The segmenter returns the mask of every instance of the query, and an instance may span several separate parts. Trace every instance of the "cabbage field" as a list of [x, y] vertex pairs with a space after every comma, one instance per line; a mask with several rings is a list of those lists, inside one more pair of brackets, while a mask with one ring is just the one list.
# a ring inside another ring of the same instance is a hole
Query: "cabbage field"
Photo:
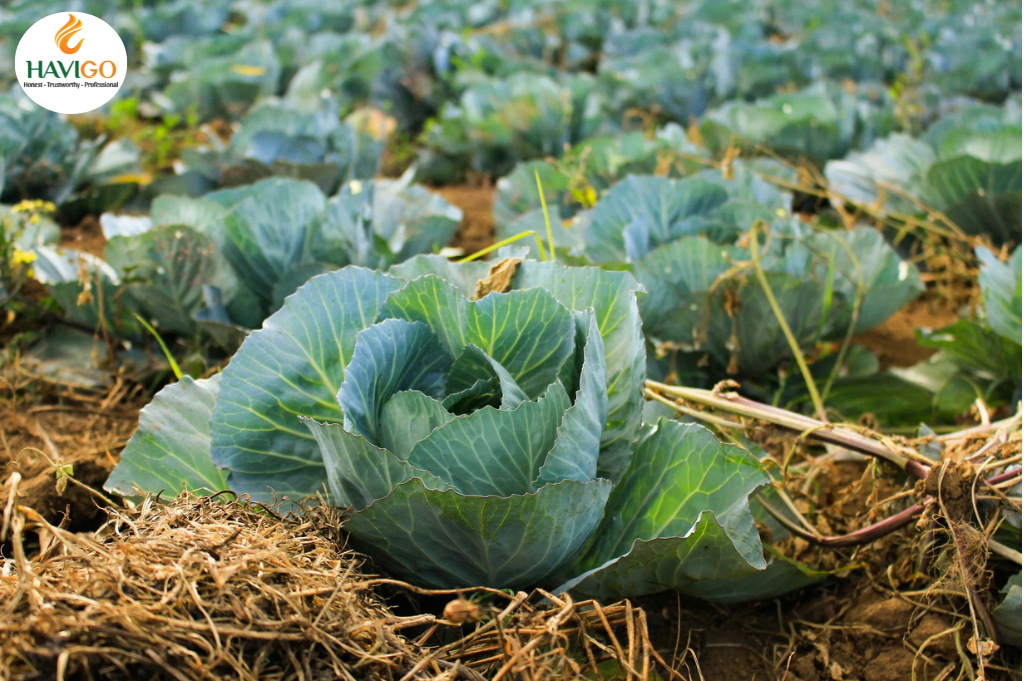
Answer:
[[[731, 0], [319, 0], [12, 0], [0, 9], [0, 458], [4, 462], [0, 543], [0, 681], [47, 679], [625, 679], [785, 679], [790, 680], [1021, 679], [1022, 215], [1022, 7], [1009, 1]], [[126, 44], [129, 72], [111, 102], [88, 114], [58, 115], [29, 100], [14, 73], [18, 40], [44, 15], [80, 12], [103, 18]]]

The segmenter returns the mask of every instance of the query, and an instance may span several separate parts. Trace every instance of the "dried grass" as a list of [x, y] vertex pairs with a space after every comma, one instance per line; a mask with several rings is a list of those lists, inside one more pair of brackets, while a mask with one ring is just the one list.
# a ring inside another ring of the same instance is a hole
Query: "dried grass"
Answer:
[[[649, 642], [644, 613], [625, 602], [605, 607], [539, 592], [512, 594], [494, 591], [428, 592], [363, 573], [361, 557], [345, 548], [341, 512], [324, 504], [309, 507], [297, 516], [282, 518], [259, 506], [238, 501], [182, 496], [165, 505], [148, 499], [133, 511], [107, 510], [109, 521], [94, 534], [76, 534], [51, 524], [32, 509], [16, 504], [17, 480], [12, 480], [2, 531], [15, 558], [4, 562], [0, 588], [0, 679], [6, 681], [37, 679], [312, 680], [321, 679], [469, 680], [494, 679], [577, 679], [609, 659], [619, 678], [646, 680], [658, 659]], [[380, 593], [396, 587], [415, 593], [454, 595], [443, 618], [428, 614], [397, 617]], [[39, 538], [39, 553], [29, 559], [25, 547], [34, 532]]]

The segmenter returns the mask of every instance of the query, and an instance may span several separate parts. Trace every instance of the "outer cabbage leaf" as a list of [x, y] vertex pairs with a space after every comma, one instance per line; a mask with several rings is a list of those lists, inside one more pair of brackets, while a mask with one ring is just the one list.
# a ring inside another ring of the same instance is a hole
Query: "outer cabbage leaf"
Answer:
[[354, 515], [346, 525], [356, 545], [399, 577], [441, 588], [470, 585], [485, 585], [501, 588], [520, 588], [540, 583], [576, 557], [597, 526], [612, 485], [604, 479], [585, 482], [570, 480], [543, 487], [536, 492], [508, 497], [464, 496], [452, 490], [431, 490], [416, 478], [396, 486], [389, 496], [379, 500]]
[[[275, 312], [284, 304], [285, 299], [313, 277], [330, 272], [336, 268], [319, 261], [304, 261], [293, 265], [284, 271], [271, 290], [271, 300], [268, 310], [269, 314]], [[255, 294], [249, 289], [245, 289], [236, 301], [234, 295], [232, 299], [236, 306], [244, 300], [243, 296], [254, 300]], [[256, 322], [253, 326], [259, 325]]]
[[399, 278], [407, 280], [412, 280], [428, 275], [432, 275], [438, 279], [442, 279], [456, 289], [465, 297], [470, 299], [474, 297], [476, 282], [486, 277], [489, 270], [489, 263], [480, 260], [463, 263], [455, 263], [445, 257], [438, 255], [421, 255], [412, 258], [403, 263], [397, 263], [388, 270], [390, 274]]
[[[273, 95], [277, 88], [281, 73], [281, 65], [272, 43], [267, 40], [252, 40], [243, 35], [230, 35], [211, 41], [187, 41], [191, 48], [165, 57], [175, 67], [175, 73], [185, 77], [172, 77], [160, 101], [179, 113], [198, 109], [199, 116], [204, 120], [219, 116], [230, 118], [249, 108], [258, 97]], [[172, 50], [181, 46], [174, 41], [169, 41], [157, 49]], [[154, 54], [154, 58], [159, 59], [160, 54]]]
[[5, 202], [15, 203], [22, 199], [41, 198], [60, 204], [70, 196], [82, 179], [96, 152], [96, 144], [81, 143], [76, 129], [59, 115], [30, 103], [26, 105], [13, 96], [0, 96], [0, 159], [0, 198]]
[[1001, 638], [1004, 644], [1019, 646], [1022, 638], [1021, 625], [1022, 618], [1021, 614], [1021, 573], [1011, 576], [1001, 591], [1005, 595], [1001, 603], [991, 612], [999, 629]]
[[842, 197], [856, 204], [868, 206], [880, 201], [887, 210], [898, 213], [913, 213], [916, 207], [906, 196], [913, 198], [920, 197], [926, 180], [927, 170], [936, 160], [936, 153], [927, 143], [904, 134], [895, 134], [877, 141], [867, 151], [853, 152], [843, 159], [831, 161], [825, 166], [824, 172], [831, 189]]
[[105, 490], [127, 497], [135, 496], [140, 492], [163, 492], [169, 499], [184, 490], [201, 495], [208, 495], [228, 488], [224, 472], [215, 466], [210, 454], [210, 419], [218, 392], [221, 375], [217, 374], [211, 378], [196, 381], [187, 376], [161, 390], [139, 414], [139, 427], [127, 444], [116, 467], [104, 485]]
[[162, 195], [154, 199], [151, 206], [150, 219], [153, 224], [166, 226], [181, 225], [189, 226], [206, 235], [216, 238], [216, 233], [228, 211], [226, 207], [208, 198], [193, 198], [184, 196]]
[[457, 106], [449, 104], [426, 134], [427, 151], [421, 159], [418, 171], [419, 177], [437, 180], [448, 180], [453, 171], [447, 164], [503, 175], [510, 170], [517, 160], [527, 160], [548, 155], [560, 156], [565, 146], [573, 141], [576, 128], [575, 98], [571, 87], [564, 86], [546, 77], [525, 73], [518, 73], [507, 79], [483, 81], [464, 91]]
[[391, 255], [391, 261], [401, 261], [422, 253], [427, 253], [444, 246], [450, 241], [462, 219], [462, 212], [440, 196], [419, 185], [412, 185], [413, 173], [408, 171], [399, 181], [377, 180], [373, 181], [373, 231], [387, 241]]
[[333, 503], [360, 511], [378, 499], [388, 496], [396, 486], [415, 477], [430, 489], [446, 490], [451, 486], [430, 473], [417, 469], [391, 452], [375, 446], [359, 435], [351, 433], [338, 424], [320, 423], [312, 419], [302, 418], [320, 447], [326, 470], [327, 483]]
[[[45, 246], [38, 246], [33, 249], [37, 257], [33, 264], [33, 270], [36, 280], [45, 285], [68, 319], [73, 322], [91, 327], [99, 326], [101, 319], [108, 329], [120, 334], [136, 334], [140, 327], [132, 315], [134, 308], [131, 302], [118, 296], [122, 283], [116, 271], [104, 261], [87, 253], [74, 250], [59, 250]], [[80, 272], [87, 275], [86, 283], [80, 282]]]
[[818, 84], [796, 93], [775, 95], [753, 103], [733, 101], [707, 113], [700, 127], [701, 135], [713, 152], [718, 153], [735, 144], [752, 151], [762, 146], [777, 153], [805, 157], [821, 162], [844, 155], [861, 136], [876, 133], [875, 127], [885, 124], [881, 113], [886, 105], [891, 106], [885, 99], [880, 107], [870, 93], [850, 93], [833, 84]]
[[[631, 174], [643, 175], [668, 172], [669, 176], [698, 172], [704, 167], [688, 160], [677, 152], [699, 155], [701, 151], [685, 138], [685, 133], [676, 124], [668, 124], [653, 140], [639, 130], [622, 134], [582, 139], [558, 162], [532, 161], [518, 164], [513, 171], [497, 181], [494, 210], [498, 239], [508, 238], [528, 229], [544, 228], [536, 175], [539, 175], [553, 228], [562, 220], [569, 220], [580, 210], [589, 206], [607, 189]], [[576, 235], [569, 229], [553, 230], [557, 247], [582, 247], [582, 239], [569, 238]]]
[[370, 267], [384, 267], [419, 254], [437, 250], [448, 243], [462, 218], [461, 211], [440, 197], [421, 186], [412, 184], [412, 173], [408, 172], [398, 181], [386, 180], [353, 181], [344, 186], [338, 196], [330, 201], [324, 223], [314, 243], [314, 251], [320, 259], [340, 265], [351, 264]]
[[586, 227], [586, 256], [594, 262], [635, 262], [641, 260], [654, 248], [702, 230], [704, 223], [700, 218], [728, 201], [728, 193], [720, 186], [700, 179], [676, 181], [658, 177], [629, 177], [614, 186], [595, 208]]
[[104, 237], [108, 242], [115, 237], [126, 237], [137, 236], [150, 230], [154, 225], [148, 216], [116, 215], [109, 213], [105, 213], [100, 216], [100, 226]]
[[[685, 237], [656, 249], [632, 268], [649, 295], [642, 301], [641, 313], [648, 336], [681, 344], [684, 350], [708, 352], [719, 367], [751, 377], [762, 376], [793, 353], [760, 284], [749, 271], [733, 267], [750, 259], [750, 254], [734, 246], [717, 246], [702, 235]], [[808, 348], [823, 338], [844, 337], [852, 323], [855, 334], [877, 326], [923, 290], [918, 272], [899, 257], [874, 229], [860, 228], [849, 231], [812, 232], [792, 222], [781, 221], [772, 226], [772, 238], [761, 264], [778, 306], [801, 347]]]
[[714, 83], [709, 68], [712, 57], [711, 45], [714, 35], [712, 28], [700, 22], [693, 22], [685, 36], [678, 36], [650, 25], [630, 31], [610, 32], [603, 46], [599, 72], [599, 82], [609, 101], [606, 105], [615, 119], [621, 119], [636, 110], [659, 111], [673, 120], [685, 121], [702, 114], [710, 101]]
[[877, 230], [865, 226], [847, 231], [817, 232], [802, 241], [803, 245], [817, 255], [812, 270], [819, 281], [829, 281], [829, 267], [834, 269], [831, 279], [832, 289], [840, 295], [838, 316], [832, 323], [835, 337], [846, 336], [849, 325], [853, 323], [853, 334], [859, 334], [878, 326], [925, 290], [916, 267], [902, 260]]
[[758, 462], [741, 448], [723, 444], [702, 426], [661, 419], [655, 427], [648, 429], [638, 444], [632, 463], [610, 496], [597, 537], [576, 568], [587, 570], [558, 589], [606, 599], [626, 594], [637, 595], [671, 589], [697, 593], [697, 582], [752, 574], [767, 567], [749, 503], [751, 493], [770, 481]]
[[[924, 198], [926, 203], [946, 213], [950, 219], [967, 233], [973, 235], [990, 235], [998, 243], [1021, 241], [1021, 205], [1022, 164], [1020, 159], [1006, 163], [987, 162], [971, 156], [961, 156], [939, 161], [927, 170], [928, 187]], [[1021, 144], [1020, 128], [1017, 128], [1017, 145]]]
[[340, 121], [337, 112], [329, 107], [310, 112], [300, 110], [283, 102], [268, 100], [253, 108], [242, 122], [238, 131], [231, 139], [228, 164], [220, 170], [222, 176], [233, 171], [233, 166], [254, 162], [262, 166], [266, 174], [281, 175], [314, 181], [325, 194], [333, 194], [341, 184], [357, 178], [370, 179], [375, 174], [384, 145], [367, 135], [360, 134], [349, 125]]
[[[47, 330], [33, 346], [22, 353], [20, 360], [21, 366], [33, 374], [44, 377], [54, 384], [78, 388], [90, 391], [102, 391], [111, 389], [113, 380], [109, 367], [103, 366], [108, 350], [105, 343], [95, 334], [61, 326]], [[126, 364], [125, 357], [121, 356], [118, 360]]]
[[948, 116], [935, 124], [920, 141], [899, 133], [878, 141], [866, 152], [850, 154], [845, 160], [829, 162], [824, 171], [832, 189], [842, 197], [858, 205], [869, 206], [878, 205], [893, 213], [910, 215], [920, 213], [922, 204], [941, 211], [968, 234], [991, 236], [996, 243], [1019, 241], [1021, 232], [1021, 126], [1003, 119], [1003, 113], [993, 116], [990, 107], [974, 107], [959, 115]]
[[700, 345], [703, 341], [708, 294], [718, 278], [730, 269], [729, 259], [743, 259], [744, 253], [739, 248], [719, 246], [701, 235], [681, 239], [654, 250], [634, 268], [635, 275], [647, 292], [640, 305], [646, 333], [659, 338], [671, 338], [678, 342]]
[[921, 346], [937, 348], [955, 358], [963, 365], [980, 369], [996, 377], [1020, 380], [1022, 366], [1021, 349], [1020, 343], [1009, 339], [995, 332], [986, 326], [966, 319], [961, 319], [953, 324], [935, 331], [920, 331], [918, 341]]
[[237, 204], [225, 218], [224, 226], [227, 237], [223, 254], [238, 274], [239, 278], [269, 306], [274, 287], [291, 267], [311, 258], [311, 244], [319, 221], [326, 208], [324, 196], [312, 183], [274, 178], [253, 185], [251, 195]]
[[298, 418], [304, 416], [325, 422], [341, 423], [343, 416], [336, 398], [355, 348], [358, 332], [372, 324], [387, 295], [401, 286], [400, 280], [359, 268], [348, 268], [313, 278], [285, 301], [284, 307], [265, 321], [262, 329], [249, 334], [225, 371], [211, 426], [214, 462], [229, 470], [228, 479], [231, 488], [265, 500], [270, 493], [304, 496], [315, 494], [327, 478], [318, 445]]
[[536, 160], [518, 164], [510, 173], [497, 181], [493, 210], [495, 221], [500, 229], [513, 223], [524, 215], [541, 208], [537, 177], [539, 175], [545, 200], [550, 210], [564, 210], [567, 218], [571, 214], [563, 203], [570, 184], [570, 177], [547, 161]]
[[1022, 323], [1021, 319], [1022, 301], [1022, 251], [1019, 245], [1008, 262], [1003, 265], [990, 250], [982, 247], [976, 248], [976, 254], [982, 264], [978, 279], [982, 294], [982, 300], [986, 324], [995, 332], [1018, 344], [1022, 344]]

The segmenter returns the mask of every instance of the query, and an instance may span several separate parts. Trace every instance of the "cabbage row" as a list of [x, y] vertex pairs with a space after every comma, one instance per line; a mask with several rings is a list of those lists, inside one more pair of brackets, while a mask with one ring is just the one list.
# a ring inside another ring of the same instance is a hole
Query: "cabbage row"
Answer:
[[103, 259], [71, 249], [57, 249], [42, 236], [33, 245], [35, 278], [44, 285], [71, 321], [93, 327], [100, 325], [119, 337], [137, 337], [144, 333], [137, 318], [141, 316], [162, 332], [188, 337], [205, 334], [226, 350], [234, 350], [247, 330], [258, 327], [266, 316], [281, 307], [283, 300], [312, 276], [351, 264], [377, 268], [443, 247], [450, 240], [462, 217], [460, 211], [423, 187], [411, 183], [411, 175], [399, 180], [352, 180], [329, 200], [313, 182], [274, 177], [236, 188], [219, 190], [198, 198], [163, 194], [154, 200], [149, 217], [101, 215], [101, 224], [107, 243]]
[[[698, 119], [700, 133], [712, 153], [732, 145], [805, 157], [820, 165], [896, 132], [916, 132], [968, 97], [994, 103], [1020, 99], [1020, 8], [1009, 3], [946, 3], [923, 0], [899, 5], [853, 0], [817, 7], [794, 1], [703, 3], [691, 7], [672, 2], [548, 3], [535, 0], [507, 3], [440, 0], [406, 4], [353, 1], [330, 4], [251, 0], [174, 1], [143, 5], [82, 0], [74, 9], [97, 14], [117, 29], [129, 48], [132, 75], [118, 99], [132, 101], [141, 116], [241, 123], [230, 144], [210, 136], [202, 153], [191, 154], [175, 172], [176, 192], [200, 193], [230, 177], [251, 179], [267, 172], [311, 178], [329, 195], [352, 173], [361, 178], [375, 142], [363, 125], [338, 122], [369, 107], [385, 112], [408, 135], [422, 134], [418, 179], [445, 182], [472, 170], [502, 176], [522, 160], [561, 155], [565, 147], [598, 135], [618, 133], [650, 120], [688, 125]], [[91, 145], [65, 126], [35, 141], [54, 157], [44, 168], [74, 189], [103, 186], [102, 180], [77, 173], [90, 165]], [[53, 13], [70, 8], [50, 1], [0, 9], [0, 72], [10, 73], [16, 39], [48, 6]], [[65, 193], [18, 163], [2, 188], [5, 202]], [[6, 138], [31, 137], [43, 128], [0, 115], [0, 147], [6, 154]], [[117, 187], [89, 197], [102, 210], [123, 201], [131, 188]], [[131, 164], [131, 151], [120, 147], [120, 161]]]

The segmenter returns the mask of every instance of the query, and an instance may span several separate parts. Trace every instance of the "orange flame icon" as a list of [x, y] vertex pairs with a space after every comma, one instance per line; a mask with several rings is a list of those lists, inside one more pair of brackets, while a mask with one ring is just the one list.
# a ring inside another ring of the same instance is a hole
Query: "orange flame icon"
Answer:
[[80, 38], [77, 44], [72, 47], [68, 43], [83, 27], [82, 21], [69, 12], [69, 21], [55, 34], [55, 42], [60, 50], [64, 53], [70, 55], [76, 53], [82, 45], [84, 38]]

